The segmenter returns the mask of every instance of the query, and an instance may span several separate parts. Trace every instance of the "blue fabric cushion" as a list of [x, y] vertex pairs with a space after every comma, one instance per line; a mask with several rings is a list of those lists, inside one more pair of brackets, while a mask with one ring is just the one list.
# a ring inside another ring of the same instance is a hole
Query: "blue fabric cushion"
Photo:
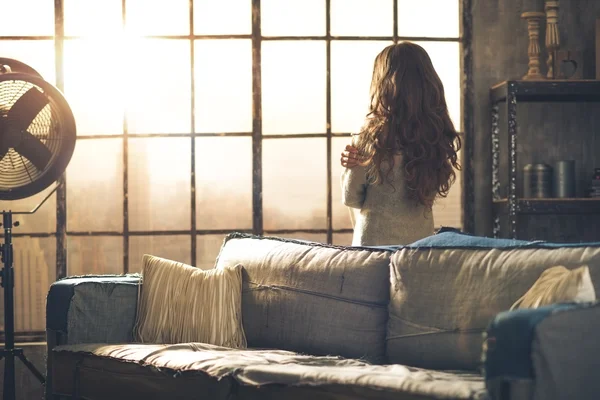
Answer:
[[490, 324], [485, 334], [486, 338], [483, 354], [484, 375], [486, 380], [492, 380], [499, 377], [514, 379], [533, 379], [533, 371], [531, 355], [533, 338], [535, 333], [536, 326], [552, 314], [591, 306], [589, 303], [558, 303], [533, 309], [521, 309], [499, 313]]
[[446, 231], [433, 235], [410, 244], [409, 247], [459, 247], [482, 248], [492, 248], [515, 247], [529, 245], [542, 242], [536, 242], [507, 239], [497, 239], [472, 235], [460, 232]]
[[573, 247], [596, 247], [600, 246], [600, 242], [578, 243], [555, 243], [543, 241], [531, 241], [507, 239], [498, 239], [467, 234], [462, 232], [452, 231], [446, 231], [428, 237], [415, 242], [405, 247], [414, 248], [471, 248], [475, 249], [480, 248], [550, 248]]

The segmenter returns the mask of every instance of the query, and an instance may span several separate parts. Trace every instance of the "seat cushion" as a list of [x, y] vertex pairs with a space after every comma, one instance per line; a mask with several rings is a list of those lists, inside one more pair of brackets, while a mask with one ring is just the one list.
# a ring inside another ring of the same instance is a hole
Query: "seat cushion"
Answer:
[[259, 237], [235, 233], [227, 237], [218, 257], [216, 267], [223, 268], [239, 264], [243, 266], [242, 316], [244, 329], [249, 347], [282, 349], [316, 355], [339, 355], [349, 358], [360, 358], [373, 362], [383, 362], [385, 357], [385, 342], [389, 297], [389, 260], [392, 253], [389, 249], [330, 246], [324, 244], [277, 238]]
[[425, 241], [400, 250], [391, 257], [391, 293], [387, 345], [387, 354], [390, 362], [436, 369], [465, 369], [476, 370], [480, 368], [484, 331], [495, 315], [510, 308], [518, 299], [526, 293], [545, 270], [560, 264], [571, 270], [587, 264], [598, 297], [600, 288], [600, 246], [593, 244], [566, 245], [534, 242], [527, 242], [487, 239], [447, 233], [445, 241], [441, 234], [436, 240]]
[[297, 398], [331, 399], [333, 393], [345, 399], [373, 398], [407, 400], [420, 399], [466, 399], [485, 398], [485, 385], [481, 376], [466, 373], [431, 371], [397, 365], [372, 365], [363, 361], [329, 356], [310, 356], [279, 350], [233, 349], [197, 343], [172, 345], [153, 345], [131, 344], [115, 345], [95, 344], [59, 346], [53, 350], [54, 362], [52, 372], [55, 394], [77, 395], [90, 400], [114, 400], [124, 398], [162, 399], [166, 398], [189, 399], [208, 398], [212, 399]]

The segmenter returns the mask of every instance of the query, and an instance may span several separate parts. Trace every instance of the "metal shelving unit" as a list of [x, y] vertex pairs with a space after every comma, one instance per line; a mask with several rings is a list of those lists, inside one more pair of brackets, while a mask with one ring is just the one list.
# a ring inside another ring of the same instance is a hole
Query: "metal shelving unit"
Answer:
[[[600, 199], [588, 198], [573, 198], [567, 199], [561, 198], [533, 199], [517, 198], [517, 161], [518, 137], [517, 106], [518, 102], [600, 102], [600, 80], [558, 80], [536, 81], [511, 80], [500, 83], [490, 88], [492, 151], [493, 156], [492, 185], [494, 229], [494, 237], [500, 237], [500, 214], [508, 215], [508, 237], [517, 239], [517, 231], [518, 215], [569, 214], [600, 214]], [[499, 108], [501, 103], [505, 103], [507, 112], [508, 144], [508, 177], [507, 198], [502, 198], [499, 193], [500, 189], [499, 171], [500, 167], [500, 145]]]

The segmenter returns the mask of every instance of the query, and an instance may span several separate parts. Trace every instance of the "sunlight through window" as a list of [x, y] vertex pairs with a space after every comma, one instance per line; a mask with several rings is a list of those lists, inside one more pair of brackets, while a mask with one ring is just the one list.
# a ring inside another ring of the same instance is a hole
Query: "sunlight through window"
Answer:
[[[122, 215], [123, 211], [123, 139], [104, 139], [102, 140], [80, 140], [77, 144], [77, 148], [67, 169], [67, 179], [69, 183], [67, 187], [67, 196], [69, 200], [68, 225], [71, 231], [119, 231], [123, 229]], [[93, 214], [90, 210], [94, 210]]]
[[0, 43], [0, 56], [17, 60], [26, 63], [37, 71], [47, 82], [54, 83], [56, 74], [55, 65], [54, 41], [50, 40], [2, 40]]
[[223, 132], [250, 132], [252, 128], [252, 55], [251, 40], [204, 40], [195, 42], [195, 89], [196, 93], [195, 126], [195, 131], [204, 133]]
[[263, 43], [262, 57], [262, 84], [263, 134], [302, 133], [321, 133], [326, 131], [326, 109], [325, 86], [326, 79], [325, 56], [325, 43], [321, 41], [279, 41]]
[[261, 22], [262, 34], [265, 36], [321, 36], [325, 35], [325, 0], [261, 0]]
[[251, 138], [243, 137], [212, 137], [210, 138], [196, 138], [196, 176], [198, 184], [196, 188], [197, 214], [197, 227], [202, 230], [217, 229], [227, 229], [236, 230], [252, 228], [252, 145]]
[[378, 53], [393, 42], [373, 41], [334, 41], [331, 46], [332, 131], [336, 133], [357, 133], [363, 124], [367, 114], [370, 100], [369, 93], [373, 70], [374, 60]]
[[166, 230], [183, 230], [190, 229], [190, 196], [191, 144], [188, 138], [137, 138], [129, 140], [129, 169], [130, 229], [143, 231]]
[[393, 36], [393, 0], [375, 0], [371, 1], [359, 0], [331, 0], [331, 34], [335, 36]]
[[251, 10], [251, 1], [247, 0], [194, 0], [194, 13], [193, 17], [194, 21], [194, 33], [200, 35], [204, 34], [209, 35], [227, 35], [250, 34], [252, 17]]
[[65, 95], [76, 118], [78, 135], [92, 135], [121, 134], [123, 130], [123, 123], [125, 108], [125, 98], [123, 92], [129, 82], [128, 77], [124, 72], [127, 66], [123, 65], [126, 55], [122, 41], [96, 39], [75, 39], [66, 41], [64, 45], [64, 89]]
[[126, 63], [123, 72], [126, 76], [122, 92], [125, 96], [128, 124], [130, 133], [189, 133], [191, 129], [191, 76], [189, 44], [184, 41], [174, 41], [166, 39], [133, 39], [126, 48]]
[[126, 28], [127, 33], [133, 36], [150, 35], [187, 35], [189, 32], [189, 17], [188, 0], [169, 0], [167, 7], [165, 1], [132, 0], [126, 0], [126, 17], [127, 19]]
[[459, 1], [455, 0], [398, 0], [398, 27], [399, 35], [403, 36], [424, 37], [459, 37]]
[[65, 35], [70, 36], [80, 36], [105, 38], [121, 34], [123, 29], [122, 10], [122, 0], [64, 0], [64, 25]]
[[326, 144], [324, 138], [308, 139], [272, 139], [263, 141], [263, 178], [264, 226], [265, 230], [288, 229], [322, 229], [326, 227]]
[[2, 9], [0, 13], [0, 36], [54, 36], [54, 2], [46, 0], [19, 0], [17, 1], [2, 1], [1, 5]]

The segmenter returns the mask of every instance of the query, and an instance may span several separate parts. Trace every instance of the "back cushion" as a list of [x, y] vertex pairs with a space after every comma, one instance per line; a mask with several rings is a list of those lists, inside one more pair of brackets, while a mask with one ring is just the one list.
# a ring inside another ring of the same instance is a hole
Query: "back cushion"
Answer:
[[249, 347], [275, 348], [317, 355], [338, 355], [350, 358], [363, 358], [372, 362], [382, 362], [385, 356], [385, 342], [389, 297], [389, 261], [391, 250], [326, 246], [321, 244], [274, 238], [263, 238], [240, 234], [232, 234], [226, 238], [217, 260], [217, 268], [242, 264], [243, 270], [242, 319]]
[[529, 290], [545, 269], [559, 265], [572, 269], [585, 265], [589, 266], [593, 284], [598, 296], [600, 287], [600, 247], [562, 247], [537, 243], [501, 243], [499, 248], [485, 248], [480, 241], [472, 245], [465, 244], [461, 247], [421, 247], [405, 248], [393, 254], [391, 262], [391, 287], [387, 345], [386, 351], [390, 362], [436, 369], [477, 369], [480, 365], [483, 338], [482, 333], [496, 314], [509, 309], [513, 303]]

